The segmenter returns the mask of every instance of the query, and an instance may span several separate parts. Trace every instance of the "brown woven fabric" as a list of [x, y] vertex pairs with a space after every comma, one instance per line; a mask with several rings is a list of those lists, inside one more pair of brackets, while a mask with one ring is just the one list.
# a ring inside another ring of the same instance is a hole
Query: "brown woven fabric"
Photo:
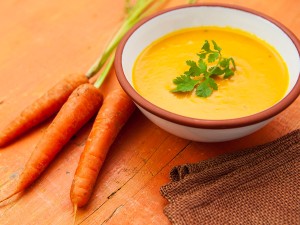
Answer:
[[170, 202], [163, 211], [173, 224], [287, 224], [300, 224], [300, 130], [296, 130], [272, 142], [237, 152], [220, 156], [214, 159], [200, 162], [196, 164], [189, 164], [176, 167], [171, 171], [171, 182], [161, 188], [161, 194]]

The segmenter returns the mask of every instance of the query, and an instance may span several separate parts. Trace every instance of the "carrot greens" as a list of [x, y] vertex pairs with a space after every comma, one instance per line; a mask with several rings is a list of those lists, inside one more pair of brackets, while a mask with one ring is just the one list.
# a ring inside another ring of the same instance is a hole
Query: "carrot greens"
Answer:
[[[96, 118], [90, 134], [88, 138], [84, 149], [81, 155], [74, 177], [71, 188], [70, 195], [74, 210], [74, 220], [75, 222], [77, 208], [86, 205], [91, 196], [97, 177], [100, 171], [110, 147], [114, 141], [123, 126], [129, 118], [135, 108], [132, 101], [123, 90], [120, 85], [111, 92], [106, 96], [105, 96], [103, 104], [100, 109]], [[100, 70], [105, 65], [105, 67], [94, 84], [95, 88], [100, 88], [103, 82], [109, 73], [115, 59], [114, 50], [117, 45], [126, 32], [147, 13], [149, 13], [150, 7], [153, 9], [155, 0], [137, 0], [135, 4], [131, 4], [131, 0], [126, 0], [126, 10], [127, 16], [123, 24], [120, 29], [109, 44], [107, 48], [102, 55], [91, 68], [88, 72], [86, 76], [92, 76]]]
[[171, 91], [174, 92], [190, 92], [195, 90], [197, 96], [206, 98], [210, 96], [213, 92], [213, 90], [218, 90], [218, 86], [214, 78], [217, 76], [221, 76], [225, 79], [227, 79], [234, 75], [234, 71], [236, 70], [236, 66], [233, 57], [226, 58], [222, 56], [221, 52], [221, 48], [213, 39], [211, 42], [213, 46], [213, 50], [209, 41], [205, 40], [205, 41], [200, 51], [197, 55], [199, 58], [197, 62], [191, 60], [187, 60], [186, 63], [190, 68], [186, 71], [185, 71], [183, 75], [177, 77], [172, 81], [177, 87]]
[[[128, 0], [126, 2], [126, 9], [127, 16], [118, 31], [109, 43], [103, 53], [96, 61], [88, 71], [85, 75], [89, 78], [95, 75], [103, 67], [114, 51], [116, 47], [128, 30], [134, 26], [144, 15], [146, 11], [151, 5], [151, 4], [155, 2], [155, 0], [138, 0], [135, 4], [131, 4]], [[100, 77], [108, 75], [106, 74], [108, 73], [104, 73], [100, 75], [98, 79], [104, 80], [104, 79]], [[108, 63], [108, 67], [112, 67], [112, 64]]]

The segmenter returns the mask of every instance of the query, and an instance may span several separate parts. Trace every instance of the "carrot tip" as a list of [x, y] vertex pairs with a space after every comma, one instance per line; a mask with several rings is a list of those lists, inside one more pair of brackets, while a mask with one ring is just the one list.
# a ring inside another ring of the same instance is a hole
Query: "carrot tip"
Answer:
[[16, 191], [11, 194], [2, 199], [0, 199], [0, 203], [1, 203], [7, 200], [15, 195], [21, 191]]
[[74, 215], [73, 220], [73, 225], [77, 224], [76, 223], [77, 207], [78, 209], [77, 204], [74, 204], [73, 207], [73, 211]]

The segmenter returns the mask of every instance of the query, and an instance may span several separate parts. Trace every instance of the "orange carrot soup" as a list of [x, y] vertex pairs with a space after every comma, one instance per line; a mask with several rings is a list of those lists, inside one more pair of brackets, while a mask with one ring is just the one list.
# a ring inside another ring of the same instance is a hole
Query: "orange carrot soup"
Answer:
[[[227, 27], [196, 27], [177, 31], [167, 35], [152, 43], [140, 54], [135, 63], [133, 70], [133, 84], [135, 89], [139, 93], [146, 99], [156, 105], [164, 109], [180, 115], [201, 119], [211, 119], [216, 120], [236, 118], [247, 116], [264, 110], [273, 105], [284, 97], [289, 81], [287, 66], [277, 51], [271, 46], [256, 36], [240, 30]], [[222, 55], [225, 57], [232, 57], [236, 65], [234, 75], [226, 79], [217, 75], [214, 79], [219, 88], [213, 91], [209, 97], [200, 97], [195, 94], [195, 90], [188, 92], [172, 92], [176, 86], [172, 81], [190, 68], [185, 61], [190, 60], [198, 62], [199, 58], [198, 54], [205, 40], [214, 40], [222, 49]]]

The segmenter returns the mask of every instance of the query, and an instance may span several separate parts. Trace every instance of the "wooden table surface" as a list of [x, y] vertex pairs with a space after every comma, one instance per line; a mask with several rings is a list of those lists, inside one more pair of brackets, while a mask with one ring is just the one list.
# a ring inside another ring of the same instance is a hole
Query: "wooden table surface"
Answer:
[[[0, 130], [28, 105], [42, 94], [63, 76], [70, 73], [85, 72], [102, 51], [108, 41], [116, 31], [124, 16], [124, 0], [82, 0], [72, 1], [46, 0], [42, 1], [30, 0], [25, 1], [7, 0], [0, 3]], [[162, 211], [167, 202], [160, 194], [160, 187], [169, 182], [169, 172], [174, 165], [201, 161], [221, 154], [270, 141], [300, 127], [300, 98], [268, 125], [252, 135], [230, 142], [210, 144], [193, 142], [176, 137], [160, 129], [136, 110], [117, 138], [110, 151], [97, 182], [92, 198], [88, 206], [78, 211], [77, 224], [170, 224]], [[73, 211], [69, 196], [69, 192], [73, 176], [79, 157], [92, 124], [91, 121], [69, 142], [55, 160], [35, 183], [25, 192], [0, 206], [0, 225], [72, 224]], [[35, 145], [51, 121], [47, 121], [22, 137], [9, 146], [0, 150], [0, 188], [5, 186], [5, 182], [18, 176]], [[258, 10], [277, 19], [300, 37], [300, 0], [247, 0], [217, 0], [221, 2], [241, 5]], [[116, 85], [115, 75], [112, 71], [103, 88], [105, 94]], [[164, 8], [184, 4], [186, 0], [171, 0]]]

